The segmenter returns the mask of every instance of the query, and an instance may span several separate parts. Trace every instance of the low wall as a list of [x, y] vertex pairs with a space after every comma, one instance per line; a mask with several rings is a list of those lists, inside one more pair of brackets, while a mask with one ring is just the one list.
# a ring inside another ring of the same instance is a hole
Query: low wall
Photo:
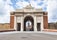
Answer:
[[45, 29], [42, 31], [49, 32], [57, 32], [57, 30], [55, 29]]
[[15, 31], [15, 30], [10, 28], [10, 23], [0, 23], [0, 32], [6, 32], [11, 31]]
[[4, 23], [6, 24], [0, 24], [0, 30], [5, 30], [10, 29], [10, 24], [8, 23]]

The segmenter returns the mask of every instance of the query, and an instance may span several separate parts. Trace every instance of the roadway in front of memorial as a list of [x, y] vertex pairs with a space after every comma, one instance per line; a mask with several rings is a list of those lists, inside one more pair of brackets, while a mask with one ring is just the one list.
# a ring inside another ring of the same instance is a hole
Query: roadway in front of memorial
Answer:
[[15, 31], [11, 32], [0, 32], [0, 40], [57, 40], [57, 32], [24, 32]]

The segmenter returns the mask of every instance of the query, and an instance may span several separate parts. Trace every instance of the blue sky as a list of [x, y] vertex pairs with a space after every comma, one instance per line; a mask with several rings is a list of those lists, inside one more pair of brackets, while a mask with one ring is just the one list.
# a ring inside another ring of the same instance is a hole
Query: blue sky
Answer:
[[19, 9], [24, 7], [30, 4], [35, 8], [42, 8], [44, 10], [42, 11], [47, 11], [48, 13], [48, 22], [57, 22], [57, 14], [56, 16], [57, 12], [57, 0], [0, 0], [0, 23], [9, 23], [10, 21], [10, 13], [11, 11], [15, 11], [15, 9]]

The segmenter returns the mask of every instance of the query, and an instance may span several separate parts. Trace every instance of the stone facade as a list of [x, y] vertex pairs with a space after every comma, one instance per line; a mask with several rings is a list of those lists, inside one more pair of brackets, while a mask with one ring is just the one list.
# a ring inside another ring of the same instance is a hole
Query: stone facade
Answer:
[[36, 9], [34, 8], [30, 5], [27, 6], [22, 9], [17, 9], [16, 11], [12, 12], [11, 11], [10, 20], [10, 28], [12, 28], [16, 30], [23, 31], [27, 30], [26, 29], [25, 24], [26, 26], [26, 21], [30, 20], [32, 24], [31, 27], [32, 25], [31, 31], [41, 31], [48, 28], [48, 16], [47, 15], [48, 13], [43, 11], [42, 9]]

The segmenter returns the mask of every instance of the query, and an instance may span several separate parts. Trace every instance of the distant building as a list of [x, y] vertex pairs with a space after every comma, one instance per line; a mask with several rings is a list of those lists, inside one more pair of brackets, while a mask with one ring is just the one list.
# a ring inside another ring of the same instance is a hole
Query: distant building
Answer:
[[[30, 5], [32, 4], [30, 4], [28, 5], [22, 9], [18, 9], [15, 11], [10, 13], [10, 27], [11, 29], [15, 29], [17, 31], [41, 31], [48, 28], [48, 16], [47, 15], [48, 13], [43, 11], [42, 8], [36, 9], [35, 8]], [[29, 23], [29, 21], [30, 21], [30, 22]], [[27, 25], [27, 26], [26, 27], [26, 25]]]

